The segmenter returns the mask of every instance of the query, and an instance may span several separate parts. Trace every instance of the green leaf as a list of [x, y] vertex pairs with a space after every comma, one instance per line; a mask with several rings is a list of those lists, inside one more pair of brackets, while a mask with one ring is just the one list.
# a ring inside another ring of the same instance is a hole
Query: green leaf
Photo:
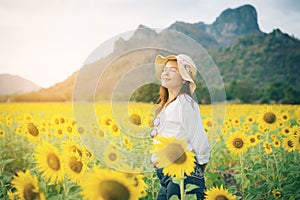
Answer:
[[[182, 179], [175, 177], [173, 178], [172, 179], [173, 183], [180, 185], [180, 183]], [[184, 179], [184, 178], [183, 177], [183, 179]]]
[[186, 187], [185, 191], [188, 192], [194, 190], [195, 189], [200, 187], [194, 184], [187, 184]]
[[197, 198], [196, 194], [189, 194], [185, 196], [185, 200], [197, 200]]
[[178, 196], [176, 195], [172, 195], [170, 199], [171, 200], [179, 200]]
[[5, 165], [13, 162], [15, 159], [5, 159], [7, 160], [2, 160], [0, 163], [0, 165]]

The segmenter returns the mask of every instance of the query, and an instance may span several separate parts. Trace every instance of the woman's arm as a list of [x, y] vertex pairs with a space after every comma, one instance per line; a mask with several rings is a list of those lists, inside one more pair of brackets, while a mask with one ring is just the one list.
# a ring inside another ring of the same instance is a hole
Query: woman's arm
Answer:
[[187, 95], [180, 95], [181, 108], [181, 112], [184, 131], [185, 131], [184, 135], [186, 136], [187, 141], [188, 149], [192, 151], [196, 154], [196, 156], [198, 163], [202, 165], [207, 163], [209, 161], [210, 153], [210, 148], [207, 136], [203, 126], [202, 119], [200, 113], [199, 105], [189, 96]]

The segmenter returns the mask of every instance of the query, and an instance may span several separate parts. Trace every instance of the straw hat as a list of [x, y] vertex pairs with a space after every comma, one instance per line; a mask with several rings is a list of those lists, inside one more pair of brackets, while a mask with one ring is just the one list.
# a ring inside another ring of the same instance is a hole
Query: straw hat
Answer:
[[178, 54], [180, 55], [170, 55], [165, 57], [161, 55], [156, 56], [155, 63], [155, 67], [156, 75], [160, 80], [161, 78], [161, 74], [166, 64], [169, 60], [177, 60], [179, 72], [183, 80], [185, 80], [189, 82], [190, 84], [190, 90], [192, 94], [195, 90], [196, 89], [196, 85], [194, 81], [195, 75], [196, 77], [197, 70], [196, 66], [192, 59], [188, 56], [183, 54]]

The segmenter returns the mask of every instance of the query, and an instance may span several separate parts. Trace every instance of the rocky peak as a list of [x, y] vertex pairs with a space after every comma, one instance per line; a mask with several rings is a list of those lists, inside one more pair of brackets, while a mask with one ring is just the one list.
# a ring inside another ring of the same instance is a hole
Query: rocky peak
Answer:
[[214, 29], [220, 33], [231, 34], [242, 34], [255, 33], [260, 31], [257, 21], [257, 14], [256, 10], [253, 6], [249, 5], [245, 5], [234, 9], [228, 9], [222, 12], [221, 14], [212, 25]]
[[251, 34], [255, 33], [259, 33], [261, 32], [258, 25], [257, 20], [257, 14], [256, 10], [253, 6], [249, 5], [245, 5], [234, 9], [227, 9], [221, 13], [221, 15], [217, 18], [213, 24], [208, 27], [207, 31], [211, 33], [211, 34], [215, 36], [219, 43], [224, 44], [232, 43], [237, 37], [238, 36]]

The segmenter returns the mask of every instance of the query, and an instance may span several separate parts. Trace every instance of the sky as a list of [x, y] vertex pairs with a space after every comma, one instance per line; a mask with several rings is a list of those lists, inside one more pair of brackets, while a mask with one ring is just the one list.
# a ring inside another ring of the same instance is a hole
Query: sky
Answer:
[[203, 22], [211, 25], [225, 9], [238, 7], [247, 4], [253, 5], [257, 9], [259, 27], [264, 33], [269, 33], [278, 28], [283, 32], [300, 39], [300, 0], [226, 0], [222, 1], [218, 0], [25, 0], [0, 0], [0, 74], [6, 73], [23, 77], [42, 87], [46, 88], [64, 80], [74, 72], [82, 67], [89, 55], [98, 47], [115, 36], [129, 31], [133, 31], [141, 24], [154, 29], [163, 29], [168, 27], [176, 21], [191, 23]]

